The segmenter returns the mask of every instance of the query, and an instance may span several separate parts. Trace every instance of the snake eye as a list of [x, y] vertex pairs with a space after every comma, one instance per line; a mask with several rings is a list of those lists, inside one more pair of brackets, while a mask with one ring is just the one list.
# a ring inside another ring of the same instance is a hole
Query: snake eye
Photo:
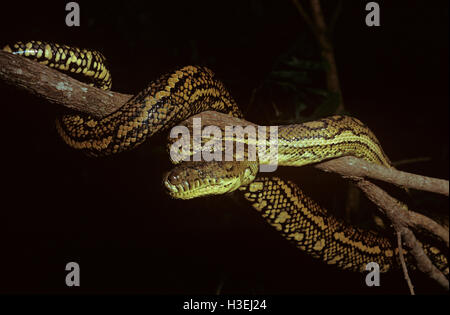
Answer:
[[176, 173], [172, 172], [168, 177], [167, 179], [168, 179], [170, 183], [175, 185], [178, 184], [180, 180], [178, 179], [180, 178], [178, 173]]
[[174, 182], [178, 180], [178, 176], [174, 175], [170, 175], [169, 178], [170, 181], [173, 182]]

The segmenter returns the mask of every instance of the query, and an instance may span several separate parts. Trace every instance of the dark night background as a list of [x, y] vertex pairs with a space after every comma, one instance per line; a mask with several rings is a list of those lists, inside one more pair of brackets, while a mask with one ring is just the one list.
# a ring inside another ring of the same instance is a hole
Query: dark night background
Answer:
[[[104, 159], [90, 159], [66, 146], [56, 133], [53, 121], [59, 108], [0, 82], [1, 115], [2, 197], [0, 217], [0, 293], [97, 293], [214, 294], [220, 289], [223, 294], [408, 293], [402, 272], [394, 272], [381, 276], [381, 288], [367, 288], [364, 283], [364, 275], [337, 270], [307, 256], [287, 242], [235, 194], [188, 201], [170, 200], [161, 186], [162, 173], [171, 168], [164, 146], [164, 135], [155, 137], [134, 151]], [[307, 119], [321, 101], [317, 96], [307, 96], [301, 104], [293, 102], [289, 94], [276, 88], [258, 89], [257, 101], [248, 107], [252, 91], [263, 83], [282, 57], [290, 52], [312, 62], [320, 62], [320, 57], [315, 40], [290, 1], [142, 1], [106, 2], [80, 1], [82, 26], [69, 28], [65, 24], [65, 1], [50, 4], [13, 2], [2, 6], [0, 17], [0, 45], [16, 40], [38, 39], [101, 50], [108, 59], [113, 77], [113, 91], [133, 94], [139, 92], [151, 80], [165, 72], [187, 64], [207, 65], [223, 80], [251, 122], [271, 123], [293, 116], [299, 106], [307, 105], [298, 119]], [[400, 169], [429, 176], [448, 179], [449, 140], [448, 127], [448, 1], [378, 1], [381, 8], [381, 26], [369, 28], [364, 23], [366, 1], [344, 1], [333, 37], [336, 58], [347, 113], [358, 117], [374, 131], [392, 161], [428, 156], [430, 161], [403, 165]], [[338, 213], [345, 200], [346, 182], [336, 176], [321, 173], [309, 166], [297, 169], [281, 170], [280, 174], [293, 179], [319, 202]], [[396, 192], [415, 209], [424, 209], [442, 214], [448, 213], [448, 200], [436, 195], [414, 192], [409, 196]], [[77, 261], [81, 268], [81, 288], [65, 287], [65, 263]], [[418, 293], [444, 293], [436, 284], [417, 272], [410, 272]], [[324, 72], [310, 71], [308, 87], [324, 89]], [[326, 17], [330, 16], [338, 1], [321, 1]], [[361, 212], [375, 211], [368, 201], [363, 199]], [[283, 113], [280, 117], [275, 115], [271, 102]]]

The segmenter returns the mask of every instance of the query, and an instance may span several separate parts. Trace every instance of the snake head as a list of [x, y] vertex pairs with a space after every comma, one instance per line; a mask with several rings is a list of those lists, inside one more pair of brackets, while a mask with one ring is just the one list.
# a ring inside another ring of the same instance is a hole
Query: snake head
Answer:
[[222, 194], [234, 191], [241, 186], [246, 185], [253, 181], [257, 174], [258, 168], [258, 164], [254, 162], [243, 161], [239, 162], [234, 161], [224, 162], [210, 161], [212, 162], [184, 162], [165, 174], [163, 181], [166, 188], [170, 196], [177, 199], [190, 199], [210, 195]]

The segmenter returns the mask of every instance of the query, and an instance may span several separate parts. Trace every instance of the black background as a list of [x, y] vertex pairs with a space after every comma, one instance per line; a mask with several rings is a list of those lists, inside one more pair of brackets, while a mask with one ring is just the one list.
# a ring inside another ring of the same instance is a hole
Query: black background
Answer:
[[[164, 146], [164, 136], [156, 137], [134, 151], [104, 159], [90, 159], [70, 149], [57, 137], [53, 121], [58, 108], [1, 82], [0, 86], [2, 157], [0, 231], [0, 293], [106, 293], [213, 294], [217, 292], [233, 294], [364, 293], [408, 293], [402, 274], [395, 271], [382, 276], [380, 288], [367, 288], [364, 283], [364, 275], [336, 270], [305, 255], [283, 239], [235, 194], [188, 201], [170, 200], [161, 186], [162, 173], [171, 168]], [[113, 90], [133, 94], [139, 92], [148, 82], [166, 71], [191, 63], [207, 65], [223, 80], [239, 104], [248, 104], [252, 90], [263, 80], [277, 56], [286, 51], [299, 36], [305, 36], [314, 45], [315, 41], [290, 1], [156, 1], [96, 2], [80, 1], [82, 26], [69, 28], [65, 24], [65, 1], [49, 3], [36, 2], [3, 4], [0, 16], [0, 44], [17, 40], [38, 39], [97, 49], [108, 58], [113, 77]], [[371, 126], [392, 161], [425, 156], [431, 158], [430, 162], [405, 165], [401, 169], [448, 180], [448, 1], [381, 1], [381, 26], [369, 28], [364, 23], [366, 1], [345, 1], [333, 38], [345, 105], [349, 112]], [[343, 204], [346, 184], [340, 178], [305, 167], [300, 169], [281, 170], [281, 174], [292, 178], [317, 200], [327, 206]], [[448, 213], [448, 200], [435, 195], [415, 193], [407, 200], [418, 208]], [[81, 288], [65, 287], [65, 263], [77, 261], [81, 267]], [[420, 273], [411, 272], [418, 293], [443, 293], [439, 287]], [[267, 122], [267, 112], [255, 107], [248, 112], [247, 119], [258, 122]], [[326, 15], [335, 7], [336, 1], [325, 1], [324, 8]]]

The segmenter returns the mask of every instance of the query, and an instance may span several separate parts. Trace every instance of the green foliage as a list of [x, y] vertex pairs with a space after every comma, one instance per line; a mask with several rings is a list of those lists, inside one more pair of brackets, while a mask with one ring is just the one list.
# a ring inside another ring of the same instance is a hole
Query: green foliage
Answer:
[[[324, 85], [325, 72], [329, 66], [319, 59], [317, 60], [318, 53], [314, 51], [312, 40], [302, 36], [298, 40], [294, 41], [291, 47], [276, 59], [271, 70], [262, 83], [260, 88], [261, 94], [269, 94], [261, 96], [259, 101], [266, 111], [272, 122], [288, 123], [301, 122], [335, 114], [339, 101], [339, 95], [328, 91]], [[275, 118], [273, 118], [273, 109], [270, 108], [275, 106], [280, 109], [275, 111]]]

